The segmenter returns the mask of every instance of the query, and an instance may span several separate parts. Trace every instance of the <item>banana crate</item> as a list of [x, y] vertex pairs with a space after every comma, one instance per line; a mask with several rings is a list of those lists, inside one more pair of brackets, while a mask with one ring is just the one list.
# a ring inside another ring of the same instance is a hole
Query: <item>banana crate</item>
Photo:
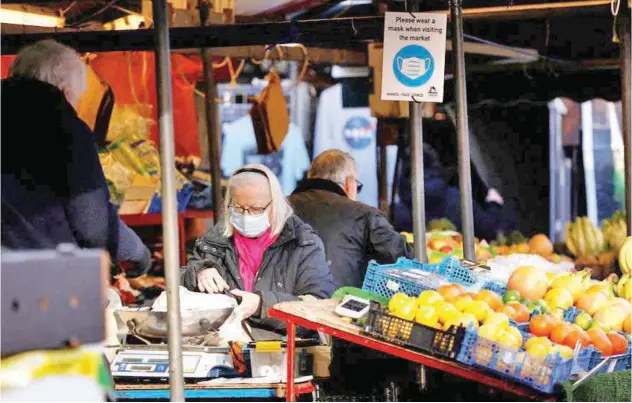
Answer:
[[377, 302], [372, 302], [363, 333], [390, 343], [396, 344], [436, 356], [454, 360], [459, 353], [465, 333], [465, 328], [460, 326], [453, 326], [446, 330], [439, 329], [403, 319], [390, 315]]
[[[521, 383], [541, 392], [548, 393], [553, 393], [557, 384], [567, 381], [574, 375], [588, 370], [591, 358], [595, 350], [591, 347], [578, 350], [573, 358], [563, 358], [559, 352], [550, 353], [545, 357], [540, 357], [529, 354], [523, 349], [517, 349], [479, 336], [477, 328], [470, 326], [466, 330], [457, 359], [461, 363], [493, 373], [504, 379]], [[527, 333], [523, 333], [523, 340], [525, 344], [532, 336]]]

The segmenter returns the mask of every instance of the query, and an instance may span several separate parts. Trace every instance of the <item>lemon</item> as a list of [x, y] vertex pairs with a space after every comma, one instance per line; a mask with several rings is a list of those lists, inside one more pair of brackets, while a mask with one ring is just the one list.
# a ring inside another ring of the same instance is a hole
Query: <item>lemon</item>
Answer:
[[477, 321], [481, 322], [485, 320], [491, 311], [487, 303], [483, 301], [473, 301], [465, 308], [464, 313], [473, 315]]
[[547, 337], [533, 337], [528, 340], [527, 341], [524, 346], [525, 349], [528, 350], [534, 345], [541, 344], [550, 347], [552, 343], [550, 341]]
[[462, 325], [463, 326], [467, 328], [469, 324], [473, 324], [476, 327], [480, 326], [479, 325], [477, 318], [472, 314], [468, 313], [464, 313], [462, 314], [461, 314], [458, 320], [459, 320]]
[[415, 321], [420, 324], [431, 327], [438, 327], [438, 317], [436, 308], [432, 306], [420, 306], [417, 310], [416, 316], [415, 317]]
[[425, 290], [418, 297], [416, 302], [418, 307], [425, 306], [434, 306], [440, 303], [445, 302], [443, 296], [436, 291], [430, 290]]
[[411, 321], [415, 318], [417, 307], [415, 300], [410, 298], [398, 305], [393, 313], [394, 316], [407, 320]]
[[569, 290], [562, 288], [553, 288], [546, 293], [544, 300], [551, 309], [557, 308], [564, 309], [564, 310], [570, 308], [573, 304], [573, 296]]
[[499, 329], [507, 329], [510, 325], [509, 318], [506, 314], [499, 312], [490, 312], [483, 322], [486, 325], [498, 325]]
[[532, 345], [526, 350], [528, 354], [538, 357], [545, 358], [549, 353], [551, 349], [551, 346], [548, 346], [544, 344], [540, 343], [541, 344], [534, 344]]
[[389, 312], [392, 313], [396, 312], [405, 302], [411, 299], [411, 298], [406, 295], [406, 294], [399, 292], [395, 294], [394, 294], [389, 301], [388, 308]]
[[459, 312], [463, 312], [469, 304], [473, 301], [472, 297], [468, 296], [457, 296], [456, 298], [451, 301], [455, 307]]
[[501, 344], [509, 347], [518, 349], [521, 345], [521, 337], [519, 338], [512, 332], [508, 330], [502, 330], [496, 340]]
[[446, 303], [437, 308], [437, 312], [438, 318], [441, 323], [445, 323], [449, 321], [458, 317], [459, 312], [451, 303]]
[[480, 327], [478, 332], [479, 336], [492, 341], [496, 341], [502, 330], [497, 324], [485, 324]]
[[521, 332], [516, 328], [512, 326], [510, 326], [507, 330], [506, 328], [506, 333], [510, 334], [516, 341], [514, 345], [515, 348], [519, 348], [522, 346], [523, 342], [523, 337]]
[[574, 354], [573, 349], [567, 346], [555, 344], [551, 347], [550, 352], [552, 353], [559, 352], [561, 357], [565, 359], [573, 358]]

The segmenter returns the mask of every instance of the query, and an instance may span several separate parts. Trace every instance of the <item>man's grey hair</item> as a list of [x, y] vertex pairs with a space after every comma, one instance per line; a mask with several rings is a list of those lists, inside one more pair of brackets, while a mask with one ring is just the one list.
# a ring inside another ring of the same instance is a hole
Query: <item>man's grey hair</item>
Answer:
[[68, 93], [69, 100], [74, 107], [87, 87], [87, 67], [75, 50], [50, 39], [26, 46], [19, 52], [10, 68], [10, 72], [12, 76], [29, 78], [39, 80], [50, 84]]
[[313, 161], [307, 176], [311, 179], [326, 179], [340, 184], [344, 184], [347, 177], [355, 177], [356, 172], [357, 170], [355, 160], [349, 153], [334, 149], [330, 149], [318, 155]]

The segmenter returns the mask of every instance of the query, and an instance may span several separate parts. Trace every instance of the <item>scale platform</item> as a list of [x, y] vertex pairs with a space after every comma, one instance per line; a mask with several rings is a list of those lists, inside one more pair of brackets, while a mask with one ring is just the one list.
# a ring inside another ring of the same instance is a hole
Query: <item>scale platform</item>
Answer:
[[[110, 365], [111, 373], [114, 378], [123, 378], [127, 381], [138, 381], [149, 380], [153, 382], [169, 379], [169, 366], [168, 347], [165, 343], [159, 345], [124, 345], [117, 352], [116, 356]], [[237, 376], [230, 353], [228, 348], [193, 346], [183, 346], [183, 373], [185, 380], [190, 381], [223, 377], [230, 377]]]

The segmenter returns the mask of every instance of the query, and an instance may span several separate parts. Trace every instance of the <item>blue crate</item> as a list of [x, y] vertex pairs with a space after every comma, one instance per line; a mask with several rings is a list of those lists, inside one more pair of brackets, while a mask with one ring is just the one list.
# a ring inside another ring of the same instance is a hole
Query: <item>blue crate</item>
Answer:
[[[607, 364], [596, 373], [600, 374], [605, 373], [616, 372], [626, 370], [631, 368], [632, 358], [632, 344], [629, 340], [628, 347], [626, 353], [617, 355], [610, 358], [610, 362]], [[600, 363], [604, 358], [598, 350], [594, 350], [591, 355], [588, 370], [592, 369]], [[621, 334], [625, 336], [625, 333], [618, 332]]]
[[506, 284], [501, 284], [500, 282], [494, 281], [487, 281], [483, 286], [482, 290], [483, 289], [492, 291], [496, 293], [502, 298], [507, 291], [507, 288]]
[[425, 264], [421, 263], [417, 260], [413, 260], [401, 257], [393, 264], [381, 265], [374, 261], [370, 261], [366, 273], [362, 288], [363, 290], [373, 292], [390, 299], [397, 292], [402, 292], [410, 296], [417, 296], [422, 292], [426, 290], [439, 288], [428, 284], [423, 284], [419, 282], [386, 272], [391, 269], [395, 269], [403, 271], [415, 269], [423, 272], [436, 274], [451, 283], [457, 283], [467, 287], [474, 285], [479, 281], [476, 274], [460, 266], [459, 259], [453, 256], [448, 256], [440, 264]]
[[[478, 329], [470, 326], [466, 331], [457, 360], [463, 364], [480, 368], [493, 373], [505, 379], [521, 383], [545, 393], [553, 393], [556, 384], [568, 381], [572, 375], [580, 371], [586, 371], [593, 349], [582, 349], [574, 359], [564, 359], [557, 353], [549, 355], [545, 358], [531, 356], [521, 349], [515, 349], [478, 336]], [[528, 334], [523, 335], [525, 342], [532, 336]]]
[[[181, 213], [185, 211], [188, 204], [191, 198], [192, 194], [192, 188], [190, 185], [186, 185], [181, 190], [177, 192], [177, 200], [178, 212]], [[147, 210], [147, 213], [161, 213], [162, 211], [161, 197], [156, 193], [152, 199]]]

